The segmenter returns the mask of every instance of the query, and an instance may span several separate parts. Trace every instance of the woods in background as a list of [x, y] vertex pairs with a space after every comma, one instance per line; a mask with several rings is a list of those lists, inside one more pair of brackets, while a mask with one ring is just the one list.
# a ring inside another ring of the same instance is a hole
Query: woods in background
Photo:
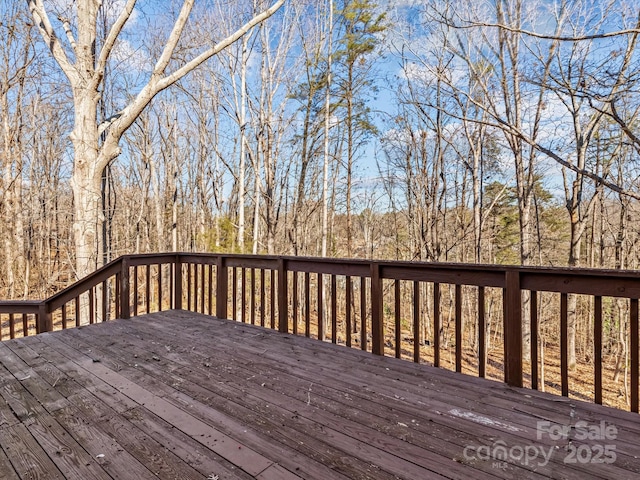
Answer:
[[[92, 269], [124, 253], [173, 250], [322, 255], [414, 260], [619, 268], [638, 268], [640, 131], [636, 121], [640, 107], [638, 38], [640, 17], [634, 2], [541, 1], [495, 0], [484, 2], [426, 1], [415, 4], [362, 0], [288, 2], [261, 23], [252, 24], [244, 36], [155, 94], [134, 116], [116, 123], [159, 73], [175, 72], [275, 3], [256, 0], [200, 3], [194, 7], [161, 72], [157, 63], [166, 49], [180, 11], [154, 2], [110, 0], [97, 7], [94, 48], [84, 61], [95, 71], [103, 67], [91, 123], [101, 152], [120, 152], [98, 164], [95, 198], [98, 213], [84, 218], [83, 228], [96, 232], [89, 240]], [[0, 293], [1, 298], [43, 298], [87, 273], [78, 269], [78, 184], [71, 181], [83, 157], [69, 135], [78, 127], [77, 93], [45, 44], [29, 6], [41, 3], [11, 1], [0, 4], [0, 159], [0, 222], [2, 234]], [[83, 6], [98, 2], [44, 2], [70, 63], [76, 62]], [[99, 54], [110, 41], [109, 34], [128, 7], [130, 12], [103, 65]], [[109, 140], [107, 131], [116, 126], [120, 141]]]

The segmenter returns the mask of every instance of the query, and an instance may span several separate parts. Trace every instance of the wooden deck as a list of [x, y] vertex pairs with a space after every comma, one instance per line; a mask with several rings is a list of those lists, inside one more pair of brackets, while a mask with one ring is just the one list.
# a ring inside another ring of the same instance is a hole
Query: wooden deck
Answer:
[[[485, 478], [630, 479], [640, 477], [640, 416], [631, 413], [484, 380], [291, 335], [184, 311], [169, 311], [0, 343], [0, 479], [263, 479], [378, 479]], [[573, 426], [564, 436], [562, 426]]]

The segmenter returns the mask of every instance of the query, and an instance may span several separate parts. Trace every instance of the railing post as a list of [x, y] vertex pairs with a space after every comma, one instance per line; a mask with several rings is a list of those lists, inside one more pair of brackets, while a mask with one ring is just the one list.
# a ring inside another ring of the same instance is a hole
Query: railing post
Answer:
[[380, 276], [380, 264], [372, 262], [370, 266], [371, 270], [371, 283], [370, 287], [371, 291], [372, 343], [372, 353], [378, 355], [384, 355], [384, 344], [383, 319], [382, 315], [383, 309], [383, 297], [382, 280]]
[[121, 261], [120, 288], [120, 310], [121, 308], [120, 317], [123, 319], [130, 319], [130, 280], [129, 257], [125, 255], [123, 256]]
[[174, 286], [173, 284], [174, 292], [174, 303], [173, 308], [177, 310], [182, 310], [182, 265], [181, 258], [179, 254], [177, 254], [174, 263]]
[[216, 316], [219, 318], [224, 319], [228, 318], [227, 308], [228, 298], [228, 275], [226, 263], [224, 257], [219, 256], [216, 261]]
[[523, 387], [522, 356], [522, 298], [520, 282], [520, 272], [514, 269], [510, 269], [505, 271], [505, 283], [503, 309], [504, 335], [504, 362], [505, 360], [504, 373], [505, 383], [511, 386], [518, 387]]
[[288, 333], [288, 288], [286, 262], [284, 258], [280, 257], [278, 260], [278, 306], [279, 328], [279, 332], [284, 333]]
[[40, 333], [52, 331], [53, 329], [51, 313], [48, 310], [46, 302], [43, 301], [39, 306], [38, 318], [36, 325], [36, 333]]

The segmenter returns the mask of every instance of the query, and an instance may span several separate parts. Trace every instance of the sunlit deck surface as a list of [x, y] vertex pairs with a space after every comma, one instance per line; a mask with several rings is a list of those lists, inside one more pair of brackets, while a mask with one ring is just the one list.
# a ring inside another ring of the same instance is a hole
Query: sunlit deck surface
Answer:
[[[250, 479], [362, 479], [499, 478], [628, 479], [640, 476], [640, 424], [638, 415], [458, 374], [313, 340], [183, 311], [169, 311], [0, 343], [0, 478], [5, 479]], [[591, 427], [614, 426], [616, 433], [591, 431], [596, 438], [579, 440], [582, 430], [572, 429], [569, 437], [554, 441], [544, 429], [575, 424], [582, 420]], [[499, 452], [505, 446], [510, 457], [505, 463], [485, 454]], [[602, 463], [615, 451], [614, 463]], [[551, 457], [546, 464], [541, 450]]]

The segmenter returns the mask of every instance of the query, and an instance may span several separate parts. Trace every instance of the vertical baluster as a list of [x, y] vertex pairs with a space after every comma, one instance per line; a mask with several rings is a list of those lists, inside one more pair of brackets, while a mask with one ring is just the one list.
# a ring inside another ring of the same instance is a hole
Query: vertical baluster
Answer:
[[280, 333], [289, 333], [289, 305], [288, 282], [288, 264], [283, 257], [278, 259], [277, 280], [278, 284], [277, 288], [278, 308], [278, 323], [277, 328]]
[[195, 263], [193, 265], [193, 291], [192, 289], [193, 297], [193, 311], [196, 312], [198, 311], [198, 304], [199, 282], [199, 264]]
[[603, 332], [602, 317], [602, 296], [595, 296], [594, 299], [594, 387], [595, 403], [602, 404], [602, 350], [603, 346], [602, 341]]
[[172, 263], [168, 263], [169, 279], [169, 300], [168, 309], [175, 309], [175, 290], [176, 286], [175, 275], [175, 263], [171, 262]]
[[238, 321], [237, 314], [237, 268], [232, 266], [232, 310], [233, 308], [232, 316], [233, 320]]
[[538, 354], [538, 292], [534, 291], [530, 291], [530, 351], [531, 355], [530, 359], [531, 369], [531, 388], [535, 390], [539, 388]]
[[630, 408], [632, 412], [639, 413], [639, 376], [640, 372], [639, 357], [640, 346], [639, 345], [639, 303], [638, 299], [630, 299], [630, 341], [631, 381]]
[[462, 286], [456, 283], [455, 288], [455, 339], [456, 343], [455, 350], [455, 354], [456, 372], [462, 372], [462, 353], [463, 335], [462, 312]]
[[371, 304], [371, 332], [372, 346], [371, 350], [373, 354], [384, 356], [384, 327], [383, 296], [384, 292], [383, 287], [383, 280], [380, 274], [381, 270], [380, 265], [376, 263], [371, 263], [370, 268], [371, 276], [370, 280]]
[[15, 317], [13, 313], [10, 313], [9, 316], [9, 323], [10, 335], [10, 339], [14, 339], [15, 337]]
[[561, 359], [561, 392], [563, 396], [568, 396], [569, 392], [568, 383], [568, 297], [566, 293], [562, 293], [560, 299], [561, 297], [560, 330], [561, 349], [560, 353]]
[[298, 293], [298, 271], [292, 272], [293, 278], [293, 284], [292, 286], [293, 290], [292, 294], [293, 324], [293, 334], [298, 336], [298, 312], [299, 308]]
[[332, 343], [337, 343], [337, 280], [336, 275], [331, 275], [331, 327]]
[[402, 344], [401, 331], [402, 327], [401, 322], [401, 284], [399, 279], [396, 279], [394, 283], [394, 308], [395, 330], [395, 358], [401, 358], [402, 350]]
[[114, 287], [115, 295], [115, 306], [114, 319], [120, 317], [121, 307], [120, 303], [121, 296], [120, 287], [121, 283], [120, 278], [120, 274], [116, 274], [114, 278], [115, 288]]
[[138, 265], [134, 266], [134, 285], [133, 300], [134, 302], [133, 309], [134, 317], [138, 315]]
[[216, 260], [216, 275], [215, 286], [216, 304], [215, 309], [217, 318], [231, 318], [228, 314], [228, 301], [229, 291], [228, 284], [229, 272], [224, 257], [220, 256]]
[[270, 302], [271, 324], [271, 328], [276, 330], [276, 319], [275, 310], [277, 302], [276, 293], [276, 270], [270, 270], [270, 278], [271, 282], [270, 287]]
[[206, 266], [204, 263], [200, 265], [201, 271], [201, 279], [200, 283], [201, 287], [201, 298], [200, 313], [205, 313], [205, 307], [206, 295], [205, 282]]
[[360, 291], [361, 295], [360, 304], [360, 317], [361, 328], [360, 332], [361, 350], [367, 350], [367, 323], [366, 319], [367, 313], [367, 307], [366, 284], [366, 277], [360, 277]]
[[440, 302], [440, 283], [434, 283], [433, 296], [433, 311], [434, 317], [433, 321], [434, 327], [434, 367], [440, 367], [440, 333], [441, 325]]
[[479, 377], [484, 378], [486, 375], [486, 323], [485, 300], [485, 287], [479, 286], [478, 290], [478, 363]]
[[318, 317], [317, 321], [318, 329], [318, 339], [324, 341], [325, 337], [323, 302], [323, 276], [320, 272], [317, 275], [317, 307]]
[[22, 321], [23, 333], [23, 337], [29, 336], [28, 335], [28, 315], [26, 314], [22, 314]]
[[75, 296], [75, 325], [76, 327], [80, 326], [81, 321], [80, 316], [80, 300], [79, 296]]
[[352, 300], [352, 281], [351, 276], [346, 276], [345, 281], [346, 293], [345, 298], [345, 317], [346, 343], [348, 347], [352, 347], [352, 310], [351, 306]]
[[414, 296], [413, 301], [413, 360], [416, 364], [420, 362], [420, 346], [421, 342], [420, 333], [420, 285], [419, 281], [413, 281], [413, 292]]
[[163, 264], [159, 263], [157, 267], [158, 277], [157, 287], [158, 289], [158, 311], [162, 311], [163, 309], [163, 290], [162, 286], [163, 268]]
[[150, 264], [146, 264], [146, 281], [145, 285], [146, 305], [146, 310], [147, 314], [152, 312], [151, 311], [151, 285], [150, 281], [151, 273], [151, 268]]
[[209, 264], [208, 273], [208, 313], [209, 315], [213, 315], [213, 264]]
[[107, 320], [107, 308], [108, 294], [107, 287], [108, 285], [106, 280], [105, 279], [102, 283], [102, 319], [101, 321], [103, 322]]
[[61, 308], [62, 320], [62, 329], [66, 329], [66, 317], [67, 313], [66, 304], [67, 303], [63, 304]]
[[310, 279], [310, 273], [305, 271], [305, 336], [310, 338]]
[[94, 291], [96, 287], [91, 287], [93, 288], [90, 288], [88, 293], [89, 311], [89, 323], [94, 325], [95, 321], [95, 304]]
[[190, 261], [187, 265], [187, 310], [191, 312], [192, 300], [192, 264]]

